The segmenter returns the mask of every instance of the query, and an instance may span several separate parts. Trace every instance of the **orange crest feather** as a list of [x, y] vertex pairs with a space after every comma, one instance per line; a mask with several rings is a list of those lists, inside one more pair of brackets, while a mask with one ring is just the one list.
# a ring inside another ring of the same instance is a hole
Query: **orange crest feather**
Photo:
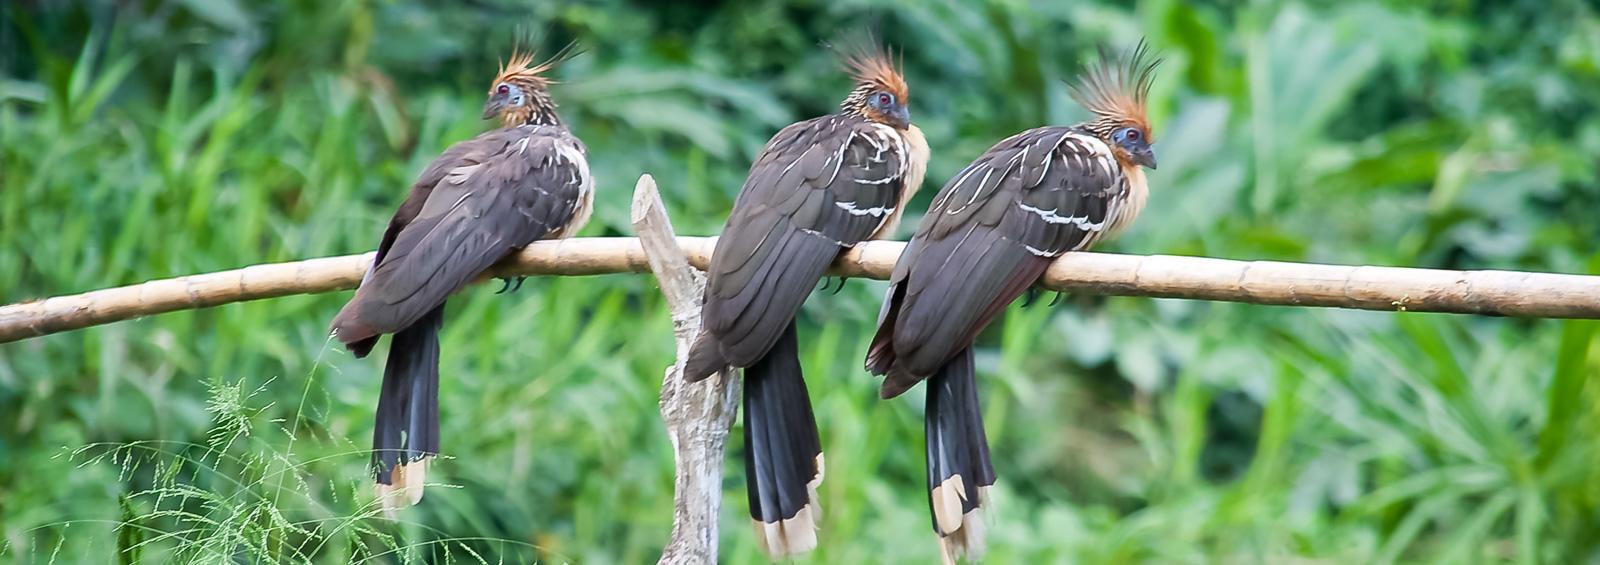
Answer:
[[1102, 48], [1100, 61], [1088, 69], [1077, 83], [1069, 85], [1071, 96], [1088, 110], [1098, 117], [1136, 125], [1148, 134], [1150, 130], [1147, 114], [1147, 101], [1154, 70], [1161, 63], [1160, 59], [1148, 60], [1149, 54], [1148, 46], [1142, 39], [1137, 47], [1125, 57], [1113, 54]]
[[532, 51], [524, 51], [519, 47], [514, 48], [510, 60], [501, 64], [490, 90], [492, 94], [496, 85], [503, 83], [515, 83], [540, 88], [544, 88], [556, 82], [542, 75], [576, 54], [572, 44], [568, 44], [550, 58], [535, 64], [536, 53]]
[[888, 50], [869, 39], [860, 46], [843, 55], [843, 62], [857, 85], [871, 85], [875, 88], [884, 90], [893, 94], [904, 103], [909, 100], [909, 89], [899, 69], [900, 66]]

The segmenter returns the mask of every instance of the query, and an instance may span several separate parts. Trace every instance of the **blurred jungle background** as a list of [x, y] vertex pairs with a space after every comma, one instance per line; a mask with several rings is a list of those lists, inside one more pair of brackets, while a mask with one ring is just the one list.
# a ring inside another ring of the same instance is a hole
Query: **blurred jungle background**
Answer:
[[[1026, 128], [1081, 119], [1063, 84], [1103, 45], [1126, 49], [1145, 36], [1164, 57], [1151, 102], [1160, 160], [1148, 213], [1110, 251], [1359, 264], [1600, 273], [1600, 13], [1584, 0], [1279, 2], [882, 0], [717, 2], [336, 0], [332, 1], [151, 0], [78, 2], [25, 1], [0, 6], [0, 303], [248, 265], [368, 251], [415, 174], [446, 146], [489, 127], [477, 117], [489, 81], [520, 26], [542, 31], [544, 53], [575, 40], [587, 51], [556, 72], [562, 113], [588, 145], [601, 196], [586, 235], [629, 235], [627, 204], [638, 174], [656, 174], [681, 234], [711, 235], [721, 225], [752, 157], [779, 126], [833, 110], [849, 86], [821, 41], [866, 28], [903, 50], [914, 114], [934, 149], [928, 179], [902, 237], [943, 181], [996, 140]], [[443, 460], [424, 502], [392, 523], [375, 516], [366, 456], [383, 355], [360, 361], [328, 344], [325, 327], [348, 293], [292, 297], [166, 315], [0, 346], [0, 562], [652, 562], [670, 533], [672, 458], [656, 408], [660, 372], [673, 356], [669, 317], [650, 277], [532, 278], [519, 293], [497, 296], [482, 286], [453, 301], [443, 339]], [[997, 471], [991, 563], [1592, 562], [1600, 558], [1600, 386], [1600, 341], [1591, 322], [1320, 310], [1167, 300], [1046, 296], [1028, 308], [1017, 305], [982, 340], [978, 363]], [[883, 403], [860, 364], [884, 283], [852, 280], [839, 295], [814, 295], [802, 316], [803, 356], [828, 455], [821, 548], [802, 563], [934, 562], [924, 490], [920, 391]], [[723, 561], [762, 563], [747, 522], [736, 438], [724, 490]]]

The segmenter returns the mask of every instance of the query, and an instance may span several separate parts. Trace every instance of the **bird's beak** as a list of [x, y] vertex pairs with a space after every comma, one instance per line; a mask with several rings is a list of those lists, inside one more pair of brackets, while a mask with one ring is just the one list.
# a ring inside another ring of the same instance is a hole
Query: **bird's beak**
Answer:
[[506, 100], [504, 96], [496, 95], [488, 99], [485, 103], [483, 110], [482, 119], [491, 119], [497, 117], [501, 110], [504, 108]]
[[1151, 170], [1157, 170], [1157, 160], [1154, 152], [1152, 148], [1146, 147], [1134, 155], [1136, 163]]
[[902, 126], [901, 130], [910, 126], [911, 122], [909, 108], [905, 106], [900, 106], [895, 111], [893, 116]]

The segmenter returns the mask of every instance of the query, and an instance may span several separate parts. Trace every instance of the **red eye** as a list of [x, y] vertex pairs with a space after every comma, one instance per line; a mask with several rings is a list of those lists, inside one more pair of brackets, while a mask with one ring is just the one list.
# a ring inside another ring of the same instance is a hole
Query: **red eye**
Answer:
[[1141, 134], [1138, 130], [1134, 129], [1130, 129], [1125, 135], [1127, 140], [1131, 141], [1135, 141], [1140, 140]]
[[877, 101], [880, 106], [888, 106], [892, 104], [893, 98], [892, 96], [886, 93], [880, 93], [877, 98]]
[[496, 92], [502, 95], [509, 93], [509, 86], [505, 84], [502, 84], [497, 87]]

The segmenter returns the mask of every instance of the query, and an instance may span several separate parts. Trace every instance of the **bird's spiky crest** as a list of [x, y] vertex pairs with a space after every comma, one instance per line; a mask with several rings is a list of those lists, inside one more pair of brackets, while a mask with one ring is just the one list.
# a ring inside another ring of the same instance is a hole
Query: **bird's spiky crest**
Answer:
[[1141, 40], [1132, 52], [1125, 55], [1114, 54], [1102, 47], [1100, 51], [1100, 61], [1086, 70], [1080, 80], [1070, 86], [1071, 96], [1097, 117], [1097, 121], [1106, 121], [1136, 125], [1148, 135], [1151, 129], [1147, 116], [1147, 101], [1154, 71], [1161, 62], [1160, 58], [1151, 61], [1147, 42]]
[[852, 76], [858, 91], [865, 87], [869, 90], [884, 90], [893, 94], [904, 103], [909, 103], [909, 88], [900, 71], [901, 63], [895, 55], [869, 35], [866, 40], [857, 42], [855, 46], [840, 53], [843, 63]]
[[495, 85], [503, 83], [514, 83], [543, 89], [556, 82], [543, 75], [576, 54], [575, 44], [568, 44], [548, 59], [536, 64], [536, 53], [531, 50], [525, 50], [519, 43], [513, 50], [510, 60], [502, 62], [490, 90], [493, 91]]

